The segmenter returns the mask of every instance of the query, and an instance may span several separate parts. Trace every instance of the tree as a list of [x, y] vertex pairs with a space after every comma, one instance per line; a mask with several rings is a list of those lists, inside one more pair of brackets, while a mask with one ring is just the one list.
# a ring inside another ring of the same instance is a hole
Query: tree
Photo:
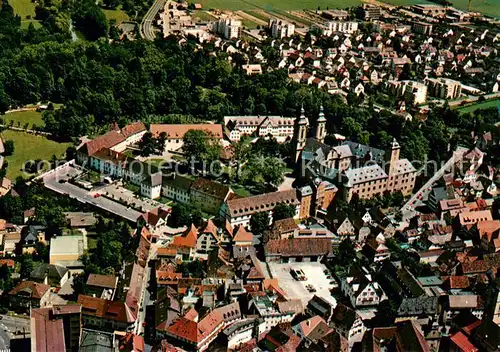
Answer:
[[144, 135], [142, 139], [139, 143], [138, 145], [140, 150], [140, 155], [144, 157], [147, 157], [153, 154], [156, 154], [157, 146], [157, 142], [153, 137], [152, 133], [148, 131]]
[[296, 209], [294, 205], [284, 204], [286, 203], [281, 203], [277, 205], [276, 205], [273, 211], [273, 217], [274, 221], [288, 218], [292, 218], [294, 217], [296, 213]]
[[255, 235], [263, 235], [265, 231], [269, 228], [269, 216], [267, 212], [260, 212], [255, 214], [254, 214], [250, 220], [250, 227], [252, 231]]
[[72, 18], [74, 19], [76, 27], [83, 33], [88, 40], [95, 40], [101, 37], [107, 37], [109, 26], [106, 16], [99, 6], [93, 0], [85, 0], [76, 3]]
[[210, 132], [205, 130], [190, 130], [185, 133], [183, 140], [183, 149], [189, 161], [192, 165], [199, 166], [203, 163], [206, 163], [209, 168], [211, 163], [218, 161], [221, 150], [221, 146], [218, 139]]
[[[261, 188], [266, 186], [277, 187], [284, 181], [284, 176], [286, 169], [285, 163], [280, 159], [276, 157], [265, 157], [260, 155], [252, 158], [243, 167], [242, 179], [248, 183]], [[265, 189], [261, 190], [265, 192]]]
[[337, 250], [338, 250], [338, 258], [341, 265], [346, 267], [350, 265], [356, 257], [356, 253], [355, 251], [353, 242], [348, 238], [347, 238], [342, 241], [341, 241]]
[[183, 204], [176, 203], [172, 206], [172, 210], [170, 215], [168, 219], [169, 226], [176, 227], [189, 226], [193, 223], [195, 226], [199, 226], [203, 223], [203, 218], [200, 210]]
[[31, 256], [24, 254], [20, 257], [20, 261], [21, 265], [20, 273], [21, 279], [27, 279], [31, 276], [30, 275], [34, 268], [33, 260]]
[[9, 156], [13, 154], [15, 149], [14, 147], [15, 145], [13, 140], [8, 140], [4, 141], [4, 154], [5, 156]]

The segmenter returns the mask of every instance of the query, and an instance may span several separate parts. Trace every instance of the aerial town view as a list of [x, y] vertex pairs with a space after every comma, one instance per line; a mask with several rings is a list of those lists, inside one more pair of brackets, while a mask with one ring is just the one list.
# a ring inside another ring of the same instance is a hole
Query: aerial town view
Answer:
[[0, 0], [0, 352], [173, 352], [177, 351], [312, 352], [500, 352], [500, 0]]

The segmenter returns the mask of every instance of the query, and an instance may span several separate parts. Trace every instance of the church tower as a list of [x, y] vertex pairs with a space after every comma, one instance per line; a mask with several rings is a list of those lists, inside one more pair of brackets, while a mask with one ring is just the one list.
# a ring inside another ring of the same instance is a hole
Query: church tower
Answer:
[[321, 104], [319, 115], [317, 121], [317, 123], [315, 137], [320, 143], [324, 143], [324, 141], [326, 134], [326, 121], [327, 121], [324, 114], [323, 106]]
[[393, 140], [391, 144], [391, 148], [390, 150], [386, 152], [386, 173], [389, 175], [393, 174], [395, 168], [398, 161], [399, 161], [400, 155], [400, 150], [401, 148], [399, 144], [394, 137]]
[[296, 152], [295, 159], [296, 163], [300, 162], [299, 161], [300, 155], [305, 146], [307, 137], [308, 121], [305, 116], [305, 112], [302, 104], [300, 117], [296, 119], [295, 126], [294, 136], [295, 144], [295, 154]]

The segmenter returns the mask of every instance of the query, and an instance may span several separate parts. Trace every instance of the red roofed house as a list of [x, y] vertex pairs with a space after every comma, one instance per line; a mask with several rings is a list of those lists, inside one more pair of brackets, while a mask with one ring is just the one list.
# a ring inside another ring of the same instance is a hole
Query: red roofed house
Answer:
[[332, 249], [332, 243], [330, 239], [316, 238], [291, 238], [289, 239], [283, 239], [269, 240], [264, 249], [265, 251], [266, 261], [279, 261], [283, 263], [294, 262], [312, 262], [321, 261], [322, 258], [330, 253]]
[[198, 235], [197, 244], [197, 249], [198, 253], [205, 253], [203, 254], [209, 253], [213, 249], [217, 248], [219, 240], [218, 233], [218, 229], [215, 225], [211, 219], [209, 219]]
[[50, 308], [44, 308], [32, 309], [30, 315], [31, 337], [31, 345], [33, 351], [42, 352], [65, 351], [75, 351], [79, 348], [82, 324], [81, 306], [76, 304], [69, 305], [56, 305]]
[[48, 300], [50, 293], [50, 286], [48, 285], [38, 283], [31, 281], [24, 281], [20, 283], [9, 292], [10, 305], [13, 310], [20, 311], [29, 311], [30, 308], [44, 307]]
[[328, 325], [321, 316], [315, 316], [301, 322], [293, 327], [294, 332], [304, 340], [306, 340], [306, 347], [310, 344], [316, 344], [325, 336], [330, 333], [332, 329]]
[[170, 248], [176, 249], [179, 257], [184, 261], [190, 261], [195, 259], [196, 253], [197, 244], [198, 236], [198, 229], [192, 224], [190, 228], [183, 234], [174, 237], [172, 241], [169, 245]]
[[184, 141], [183, 139], [185, 134], [190, 130], [200, 130], [205, 131], [211, 134], [218, 139], [222, 139], [223, 135], [222, 126], [219, 124], [151, 124], [150, 130], [154, 138], [158, 138], [162, 133], [165, 133], [167, 138], [165, 145], [165, 151], [175, 151], [181, 149], [183, 146]]
[[253, 234], [249, 232], [245, 229], [243, 225], [240, 225], [235, 231], [233, 239], [233, 254], [235, 258], [245, 258], [251, 254], [255, 252], [253, 244]]
[[136, 320], [136, 316], [125, 303], [117, 301], [112, 301], [95, 297], [88, 296], [79, 294], [77, 303], [82, 306], [82, 310], [84, 326], [110, 331], [118, 330], [127, 331], [134, 327]]

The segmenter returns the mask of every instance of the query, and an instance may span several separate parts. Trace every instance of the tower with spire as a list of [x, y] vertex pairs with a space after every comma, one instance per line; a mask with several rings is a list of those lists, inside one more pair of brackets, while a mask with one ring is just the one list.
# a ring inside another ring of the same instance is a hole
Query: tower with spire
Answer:
[[295, 160], [298, 164], [300, 155], [306, 144], [307, 136], [308, 125], [308, 121], [305, 116], [305, 112], [304, 108], [302, 104], [300, 117], [297, 118], [295, 124], [294, 138], [295, 146]]
[[326, 134], [326, 119], [324, 113], [323, 107], [321, 104], [319, 115], [317, 121], [315, 137], [320, 143], [324, 143], [324, 141]]

